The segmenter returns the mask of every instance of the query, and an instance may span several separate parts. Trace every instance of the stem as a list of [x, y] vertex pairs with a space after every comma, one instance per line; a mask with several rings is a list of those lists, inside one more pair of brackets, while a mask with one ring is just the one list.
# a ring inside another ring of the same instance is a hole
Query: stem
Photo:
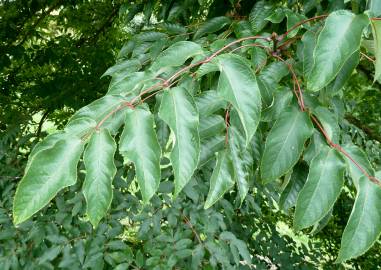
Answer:
[[293, 26], [287, 31], [278, 37], [278, 41], [280, 41], [284, 39], [290, 32], [302, 25], [306, 23], [315, 20], [324, 19], [329, 16], [327, 15], [320, 15], [302, 21], [298, 23]]
[[263, 39], [267, 41], [271, 41], [271, 38], [267, 37], [259, 36], [249, 36], [251, 37], [246, 37], [238, 39], [232, 42], [231, 42], [215, 52], [211, 55], [198, 62], [194, 63], [182, 68], [166, 80], [162, 82], [162, 78], [154, 78], [160, 80], [159, 82], [148, 88], [142, 91], [139, 95], [134, 98], [129, 102], [125, 102], [120, 105], [114, 109], [109, 113], [99, 122], [95, 128], [98, 130], [108, 118], [110, 118], [113, 114], [126, 107], [134, 108], [134, 104], [139, 98], [158, 87], [160, 88], [165, 87], [172, 85], [171, 82], [187, 71], [194, 67], [210, 62], [214, 58], [222, 52], [228, 48], [238, 43], [246, 40]]

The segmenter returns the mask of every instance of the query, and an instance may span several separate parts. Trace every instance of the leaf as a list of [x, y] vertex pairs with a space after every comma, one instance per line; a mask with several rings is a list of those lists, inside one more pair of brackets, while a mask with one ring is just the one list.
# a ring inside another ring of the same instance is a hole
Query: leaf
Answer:
[[357, 51], [350, 56], [338, 73], [335, 79], [328, 86], [328, 90], [333, 93], [337, 93], [338, 91], [342, 89], [345, 84], [349, 79], [359, 62], [360, 57], [360, 53], [361, 52]]
[[128, 74], [136, 71], [140, 69], [141, 68], [141, 64], [139, 60], [133, 59], [131, 60], [125, 60], [116, 64], [113, 66], [107, 69], [107, 70], [101, 77], [101, 78], [108, 75], [114, 76], [114, 74]]
[[272, 121], [276, 120], [287, 107], [288, 107], [292, 100], [293, 95], [291, 90], [287, 88], [283, 87], [279, 88], [281, 89], [275, 91], [274, 98], [274, 100], [271, 106], [266, 108], [262, 112], [262, 117], [261, 121], [269, 122]]
[[308, 78], [310, 74], [314, 64], [314, 60], [313, 53], [316, 45], [317, 37], [317, 33], [313, 31], [308, 31], [302, 36], [302, 40], [303, 47], [302, 51], [303, 71], [304, 77]]
[[292, 107], [283, 112], [270, 131], [267, 137], [264, 151], [260, 166], [262, 179], [263, 183], [268, 183], [287, 173], [297, 162], [304, 148], [305, 141], [313, 134], [313, 127], [308, 115], [304, 112], [299, 111], [296, 107]]
[[86, 200], [87, 206], [86, 212], [92, 225], [96, 227], [101, 219], [105, 216], [111, 204], [112, 198], [112, 182], [116, 172], [116, 167], [114, 163], [114, 156], [116, 149], [116, 144], [113, 137], [110, 135], [109, 131], [105, 129], [102, 129], [93, 133], [89, 143], [85, 150], [83, 158], [86, 170], [86, 177], [83, 186], [83, 193]]
[[232, 162], [234, 170], [235, 180], [237, 184], [240, 197], [242, 204], [248, 192], [249, 188], [249, 182], [252, 175], [253, 159], [253, 154], [245, 146], [245, 141], [241, 126], [235, 110], [230, 113], [231, 125], [228, 130], [228, 134], [229, 138], [228, 143], [229, 143], [230, 155]]
[[143, 72], [133, 72], [122, 79], [116, 80], [117, 81], [112, 80], [109, 86], [108, 90], [107, 95], [121, 95], [128, 96], [134, 94], [136, 95], [139, 90], [140, 90], [142, 86], [145, 81], [151, 79], [151, 73]]
[[339, 143], [340, 132], [340, 128], [338, 124], [338, 119], [337, 121], [336, 115], [326, 108], [321, 106], [319, 106], [315, 108], [314, 107], [313, 112], [317, 117], [319, 121], [322, 125], [330, 139], [335, 143]]
[[61, 190], [76, 183], [77, 179], [77, 165], [83, 150], [83, 143], [78, 137], [64, 137], [58, 141], [50, 148], [44, 149], [39, 151], [34, 155], [29, 167], [18, 186], [15, 194], [13, 206], [13, 218], [16, 225], [26, 220], [42, 208]]
[[199, 132], [200, 134], [200, 138], [203, 139], [214, 136], [219, 133], [223, 130], [225, 129], [225, 123], [223, 117], [219, 115], [211, 115], [209, 116], [200, 118], [200, 128]]
[[211, 115], [212, 114], [221, 109], [226, 107], [226, 101], [224, 101], [222, 97], [219, 95], [217, 91], [213, 90], [209, 90], [209, 91], [202, 92], [200, 95], [195, 97], [196, 106], [197, 106], [200, 115], [205, 116]]
[[233, 178], [234, 180], [234, 175], [233, 166], [228, 154], [226, 151], [223, 151], [218, 153], [216, 164], [210, 179], [210, 187], [204, 207], [205, 209], [209, 208], [221, 198], [224, 194], [228, 190], [233, 187], [234, 183]]
[[171, 162], [174, 170], [175, 182], [175, 195], [179, 194], [182, 189], [190, 180], [199, 161], [200, 151], [199, 124], [199, 117], [195, 102], [187, 90], [181, 87], [175, 87], [164, 92], [159, 111], [159, 117], [165, 122], [166, 122], [176, 137], [175, 143], [170, 156]]
[[[358, 147], [352, 144], [345, 144], [347, 145], [343, 145], [343, 149], [356, 161], [356, 163], [360, 165], [369, 175], [374, 176], [375, 174], [374, 170], [367, 157], [366, 153]], [[349, 173], [353, 182], [357, 189], [358, 189], [360, 178], [364, 175], [362, 171], [347, 157], [343, 155], [346, 161]]]
[[135, 108], [135, 109], [127, 111], [124, 128], [119, 143], [119, 150], [125, 160], [131, 160], [134, 164], [136, 172], [136, 176], [140, 189], [144, 203], [147, 203], [157, 190], [159, 186], [161, 177], [160, 163], [161, 151], [160, 147], [154, 128], [154, 119], [152, 114], [147, 110], [140, 108]]
[[[124, 102], [128, 101], [124, 97], [117, 95], [107, 95], [93, 102], [77, 111], [70, 119], [68, 125], [72, 125], [70, 124], [77, 119], [82, 118], [89, 118], [93, 119], [97, 124], [105, 117], [109, 114], [111, 110], [122, 104]], [[116, 133], [122, 124], [124, 120], [125, 114], [125, 110], [121, 110], [116, 112], [103, 123], [102, 128], [108, 129], [113, 136]]]
[[316, 46], [314, 50], [314, 64], [313, 66], [307, 82], [307, 88], [311, 91], [318, 91], [332, 81], [337, 75], [347, 60], [351, 57], [353, 53], [359, 50], [362, 32], [369, 22], [366, 15], [355, 15], [347, 11], [341, 10], [330, 14], [326, 20], [325, 25], [318, 37]]
[[282, 192], [280, 197], [279, 204], [280, 208], [285, 212], [296, 205], [297, 197], [300, 191], [304, 185], [306, 181], [308, 174], [308, 166], [304, 163], [298, 163], [298, 164], [294, 166], [291, 176], [288, 183], [285, 188]]
[[375, 54], [375, 70], [374, 81], [376, 81], [381, 82], [381, 21], [379, 20], [371, 20], [372, 31], [374, 40]]
[[215, 153], [216, 153], [224, 149], [225, 141], [225, 136], [221, 135], [213, 137], [211, 137], [204, 140], [201, 140], [201, 149], [200, 158], [199, 162], [198, 167], [202, 167], [204, 165], [209, 161], [215, 157]]
[[289, 71], [286, 64], [282, 62], [273, 62], [265, 67], [261, 72], [258, 77], [258, 84], [262, 98], [266, 107], [271, 105], [273, 101], [274, 97], [274, 91], [278, 86], [279, 81], [289, 73]]
[[333, 148], [325, 146], [311, 162], [310, 169], [306, 183], [300, 192], [297, 200], [295, 212], [294, 224], [295, 230], [300, 230], [313, 225], [324, 217], [332, 208], [340, 193], [344, 183], [345, 163], [340, 154]]
[[[376, 242], [379, 237], [381, 230], [381, 188], [369, 180], [366, 176], [362, 176], [359, 180], [359, 186], [355, 202], [347, 224], [344, 230], [338, 257], [336, 262], [340, 263], [363, 254]], [[375, 174], [379, 179], [381, 176], [381, 170]]]
[[250, 68], [241, 57], [230, 55], [229, 56], [217, 58], [220, 71], [220, 75], [218, 83], [218, 92], [223, 98], [232, 104], [237, 111], [245, 132], [246, 138], [246, 147], [254, 135], [260, 120], [261, 106], [261, 97], [258, 85], [254, 74]]
[[203, 53], [203, 51], [200, 45], [196, 43], [188, 41], [180, 41], [170, 46], [160, 54], [152, 65], [150, 69], [155, 71], [167, 67], [175, 67], [180, 66], [185, 63], [186, 60], [190, 58]]
[[255, 3], [255, 4], [249, 15], [249, 20], [251, 24], [254, 34], [258, 33], [259, 32], [265, 27], [268, 22], [266, 19], [268, 17], [273, 13], [274, 7], [271, 5], [262, 0]]
[[193, 40], [195, 40], [207, 34], [216, 32], [220, 30], [231, 23], [231, 21], [228, 17], [222, 16], [218, 17], [215, 17], [211, 19], [200, 25], [193, 38]]

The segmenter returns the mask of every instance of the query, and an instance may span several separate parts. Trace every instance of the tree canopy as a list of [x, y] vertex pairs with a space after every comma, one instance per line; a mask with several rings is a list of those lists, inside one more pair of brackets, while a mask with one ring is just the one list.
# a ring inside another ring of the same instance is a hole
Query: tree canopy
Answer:
[[0, 2], [0, 132], [0, 269], [344, 269], [374, 269], [381, 264], [379, 238], [381, 230], [381, 47], [381, 3], [376, 0], [297, 0], [271, 1], [229, 0], [73, 1], [18, 0]]

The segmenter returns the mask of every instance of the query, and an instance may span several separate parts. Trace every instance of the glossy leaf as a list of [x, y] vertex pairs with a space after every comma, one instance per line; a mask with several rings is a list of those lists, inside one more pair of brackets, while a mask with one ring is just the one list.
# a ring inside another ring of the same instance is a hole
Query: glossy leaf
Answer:
[[175, 177], [175, 194], [176, 196], [190, 180], [199, 161], [200, 149], [199, 126], [199, 118], [197, 108], [192, 96], [183, 87], [176, 87], [164, 92], [159, 111], [160, 118], [166, 122], [176, 137], [170, 158], [172, 163]]
[[[361, 176], [359, 180], [359, 186], [355, 202], [349, 219], [343, 233], [338, 257], [336, 261], [340, 263], [363, 254], [377, 241], [381, 232], [381, 208], [379, 207], [381, 204], [381, 188], [372, 182], [365, 176]], [[381, 179], [381, 172], [377, 172], [376, 176]]]
[[[124, 102], [128, 101], [124, 97], [117, 95], [107, 95], [93, 102], [77, 111], [70, 119], [68, 125], [73, 121], [79, 118], [86, 117], [93, 119], [94, 121], [98, 123], [105, 117], [110, 113], [110, 108], [114, 108], [120, 105]], [[103, 123], [102, 128], [107, 128], [111, 134], [115, 134], [120, 127], [123, 123], [125, 114], [125, 110], [121, 110], [116, 112]]]
[[305, 141], [313, 134], [313, 126], [307, 114], [298, 110], [297, 108], [292, 107], [283, 112], [270, 131], [267, 137], [265, 147], [260, 166], [261, 170], [262, 181], [266, 183], [270, 182], [287, 173], [297, 162], [303, 150]]
[[19, 184], [14, 198], [13, 215], [14, 223], [18, 224], [28, 219], [35, 213], [48, 204], [51, 199], [61, 190], [76, 183], [77, 179], [77, 165], [83, 150], [83, 143], [78, 137], [68, 137], [57, 141], [53, 147], [38, 151], [30, 162], [30, 166]]
[[231, 55], [231, 56], [218, 57], [218, 63], [220, 71], [220, 75], [218, 83], [218, 91], [223, 98], [232, 104], [237, 111], [245, 132], [246, 140], [246, 146], [247, 146], [254, 134], [260, 121], [261, 105], [261, 97], [258, 85], [254, 74], [248, 65], [239, 57]]
[[252, 10], [249, 15], [249, 20], [251, 24], [253, 32], [256, 33], [260, 32], [266, 25], [269, 22], [265, 19], [271, 15], [274, 9], [274, 7], [270, 4], [269, 4], [262, 0], [263, 1], [260, 1], [256, 2]]
[[338, 73], [336, 77], [328, 86], [328, 90], [332, 92], [333, 93], [335, 93], [342, 89], [354, 71], [358, 64], [360, 59], [360, 55], [359, 51], [356, 51], [350, 56]]
[[229, 154], [231, 158], [234, 170], [235, 180], [237, 184], [241, 201], [241, 204], [248, 193], [250, 177], [252, 176], [251, 172], [253, 163], [253, 159], [252, 154], [245, 148], [245, 144], [244, 135], [233, 125], [229, 127], [228, 135], [229, 133], [229, 146], [230, 152]]
[[125, 160], [130, 160], [135, 164], [136, 176], [144, 202], [147, 203], [155, 193], [159, 186], [161, 177], [160, 164], [161, 151], [154, 127], [154, 118], [150, 112], [141, 108], [136, 108], [133, 110], [128, 110], [125, 120], [125, 125], [119, 143], [119, 150]]
[[295, 212], [294, 225], [295, 229], [300, 230], [313, 225], [323, 218], [332, 208], [340, 193], [344, 183], [345, 163], [340, 154], [335, 149], [325, 146], [311, 162], [310, 169], [306, 183], [300, 192], [297, 200]]
[[220, 133], [221, 131], [225, 129], [225, 123], [223, 117], [219, 115], [211, 115], [209, 116], [200, 118], [200, 129], [199, 127], [200, 138], [203, 139], [213, 136]]
[[86, 212], [93, 226], [96, 227], [101, 219], [105, 216], [111, 204], [112, 198], [112, 182], [116, 172], [116, 167], [114, 163], [114, 156], [116, 149], [116, 144], [113, 137], [110, 135], [109, 131], [105, 129], [100, 130], [93, 133], [89, 143], [85, 150], [83, 158], [86, 170], [86, 177], [83, 186], [83, 191], [87, 204], [87, 208]]
[[201, 25], [199, 27], [193, 38], [194, 40], [199, 38], [206, 34], [213, 33], [218, 31], [223, 28], [227, 25], [230, 24], [231, 20], [228, 17], [222, 16], [218, 17], [216, 17], [211, 19], [207, 21]]
[[203, 116], [207, 116], [221, 109], [226, 107], [226, 101], [219, 95], [217, 91], [213, 90], [209, 90], [204, 92], [198, 96], [195, 97], [196, 106], [197, 106], [200, 115]]
[[314, 64], [313, 66], [307, 82], [307, 88], [311, 91], [318, 91], [332, 81], [337, 75], [347, 60], [351, 57], [353, 53], [359, 50], [362, 32], [365, 26], [367, 26], [369, 22], [365, 15], [355, 15], [347, 11], [342, 10], [331, 13], [326, 20], [325, 25], [318, 37], [316, 46], [314, 50]]
[[224, 149], [225, 143], [225, 136], [223, 135], [218, 135], [201, 141], [201, 147], [200, 158], [198, 167], [201, 167], [214, 158], [216, 153]]
[[168, 48], [162, 52], [151, 66], [151, 70], [155, 71], [165, 67], [172, 67], [181, 66], [188, 59], [195, 56], [204, 53], [200, 45], [196, 43], [188, 41], [179, 41]]
[[298, 164], [294, 166], [293, 170], [288, 183], [287, 184], [285, 188], [282, 192], [280, 197], [279, 204], [280, 208], [284, 211], [288, 211], [290, 208], [295, 206], [296, 205], [297, 197], [300, 191], [304, 185], [306, 181], [308, 174], [308, 166], [305, 165], [305, 163], [298, 163]]
[[[369, 175], [374, 176], [375, 172], [370, 163], [365, 152], [358, 147], [352, 144], [345, 144], [347, 145], [343, 145], [343, 149], [356, 161], [356, 163], [360, 165]], [[346, 160], [348, 171], [353, 182], [357, 189], [358, 189], [360, 178], [364, 175], [362, 171], [347, 157], [343, 155], [344, 159]]]
[[210, 181], [210, 187], [209, 191], [204, 207], [206, 209], [210, 207], [220, 199], [234, 184], [234, 171], [232, 163], [228, 153], [229, 152], [223, 151], [218, 153], [216, 164], [214, 169]]

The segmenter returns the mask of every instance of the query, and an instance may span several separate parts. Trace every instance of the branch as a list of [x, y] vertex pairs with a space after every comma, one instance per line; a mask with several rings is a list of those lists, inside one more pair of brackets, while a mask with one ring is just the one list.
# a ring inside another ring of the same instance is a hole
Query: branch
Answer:
[[345, 119], [350, 123], [363, 131], [367, 135], [369, 139], [377, 141], [381, 143], [381, 136], [375, 131], [369, 127], [361, 121], [355, 117], [351, 115], [347, 114], [346, 116], [345, 114]]
[[40, 137], [42, 129], [43, 124], [47, 117], [50, 113], [50, 112], [49, 108], [43, 115], [38, 125], [38, 128], [36, 134], [37, 140]]

